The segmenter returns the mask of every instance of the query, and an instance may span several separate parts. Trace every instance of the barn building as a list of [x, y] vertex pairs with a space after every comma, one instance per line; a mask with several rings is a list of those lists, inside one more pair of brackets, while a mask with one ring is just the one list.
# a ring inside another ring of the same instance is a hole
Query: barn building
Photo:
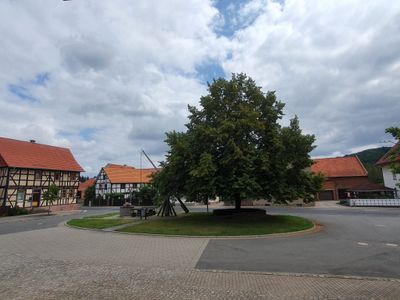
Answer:
[[347, 157], [342, 157], [328, 158], [314, 159], [314, 163], [311, 167], [312, 172], [317, 173], [321, 172], [326, 178], [323, 184], [322, 191], [317, 194], [318, 200], [335, 200], [346, 199], [350, 197], [358, 197], [362, 195], [381, 194], [389, 197], [393, 197], [393, 190], [371, 182], [368, 179], [368, 173], [367, 171], [357, 156], [351, 156]]
[[48, 205], [42, 198], [43, 193], [53, 184], [59, 187], [60, 191], [59, 198], [53, 205], [63, 205], [76, 203], [76, 197], [79, 184], [79, 173], [84, 171], [77, 162], [69, 149], [36, 143], [33, 139], [29, 142], [0, 137], [0, 197], [1, 207], [16, 207], [33, 208]]

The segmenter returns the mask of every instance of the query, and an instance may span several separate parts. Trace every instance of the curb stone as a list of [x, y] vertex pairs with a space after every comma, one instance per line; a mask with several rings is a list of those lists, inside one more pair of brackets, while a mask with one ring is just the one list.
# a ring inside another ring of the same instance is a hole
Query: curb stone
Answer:
[[196, 268], [195, 271], [199, 272], [222, 273], [235, 273], [239, 272], [242, 274], [265, 275], [283, 276], [296, 277], [322, 278], [345, 279], [362, 280], [376, 281], [393, 282], [400, 283], [400, 278], [382, 277], [357, 276], [351, 275], [339, 275], [323, 273], [322, 274], [308, 273], [300, 273], [278, 272], [270, 272], [252, 271], [230, 270], [205, 269], [200, 269]]
[[[311, 220], [313, 223], [313, 227], [308, 229], [299, 231], [282, 233], [276, 233], [261, 235], [255, 235], [233, 236], [210, 236], [176, 235], [157, 234], [145, 233], [133, 233], [127, 232], [115, 231], [115, 229], [109, 228], [101, 229], [80, 227], [68, 224], [67, 223], [68, 221], [60, 223], [65, 226], [74, 229], [78, 229], [92, 231], [109, 233], [113, 233], [129, 235], [133, 235], [153, 237], [178, 238], [187, 238], [218, 239], [264, 239], [273, 238], [302, 236], [303, 235], [321, 232], [325, 226], [313, 220]], [[133, 224], [124, 224], [114, 227], [114, 228], [118, 229], [126, 227]]]

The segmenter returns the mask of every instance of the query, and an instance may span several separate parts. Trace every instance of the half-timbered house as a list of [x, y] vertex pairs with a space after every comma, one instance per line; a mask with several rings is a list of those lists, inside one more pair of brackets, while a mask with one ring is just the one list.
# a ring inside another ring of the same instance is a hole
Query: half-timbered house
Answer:
[[104, 198], [107, 194], [118, 193], [124, 194], [127, 199], [132, 192], [138, 190], [142, 186], [150, 183], [152, 174], [158, 170], [156, 169], [138, 169], [132, 166], [112, 164], [108, 164], [102, 168], [98, 175], [96, 179], [96, 196], [99, 197], [99, 196]]
[[59, 187], [60, 191], [59, 198], [53, 205], [59, 205], [76, 203], [77, 190], [79, 185], [79, 173], [84, 171], [75, 159], [69, 149], [36, 143], [33, 139], [29, 142], [0, 137], [0, 201], [2, 206], [31, 208], [48, 205], [42, 198], [43, 193], [53, 184]]

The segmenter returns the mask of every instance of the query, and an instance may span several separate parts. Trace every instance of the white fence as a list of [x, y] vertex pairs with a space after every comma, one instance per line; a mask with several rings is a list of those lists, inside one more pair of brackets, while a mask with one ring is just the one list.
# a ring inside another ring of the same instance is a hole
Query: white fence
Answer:
[[400, 207], [400, 199], [349, 199], [348, 202], [349, 206], [365, 206], [384, 207]]

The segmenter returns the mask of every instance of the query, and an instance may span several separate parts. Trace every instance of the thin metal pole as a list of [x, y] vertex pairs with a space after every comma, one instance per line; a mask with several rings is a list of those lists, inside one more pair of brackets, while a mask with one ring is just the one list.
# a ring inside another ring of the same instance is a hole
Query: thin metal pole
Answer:
[[142, 150], [140, 153], [140, 183], [139, 184], [141, 185], [143, 181], [142, 178]]

